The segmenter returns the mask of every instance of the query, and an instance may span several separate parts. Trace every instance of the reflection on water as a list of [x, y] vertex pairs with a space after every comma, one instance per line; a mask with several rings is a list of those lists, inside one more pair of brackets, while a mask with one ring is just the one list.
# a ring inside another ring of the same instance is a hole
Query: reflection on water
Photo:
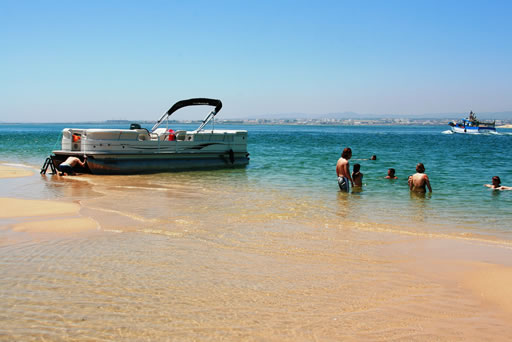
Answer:
[[[78, 179], [51, 177], [42, 180], [46, 191], [66, 201], [78, 198], [82, 207], [81, 213], [100, 222], [102, 229], [83, 236], [70, 236], [35, 241], [28, 239], [0, 245], [1, 288], [2, 294], [0, 335], [10, 340], [249, 340], [282, 341], [339, 340], [503, 340], [512, 333], [512, 328], [490, 309], [480, 305], [480, 301], [457, 286], [449, 286], [438, 279], [408, 271], [402, 265], [413, 263], [416, 256], [396, 251], [403, 244], [420, 236], [395, 234], [404, 227], [379, 223], [379, 209], [370, 207], [365, 192], [347, 194], [336, 191], [324, 194], [288, 191], [254, 183], [237, 171], [223, 173], [222, 177], [208, 173], [189, 173], [117, 177], [89, 176]], [[428, 216], [430, 197], [410, 199], [404, 218]], [[8, 226], [2, 233], [9, 235]]]
[[418, 222], [426, 222], [431, 213], [430, 212], [429, 200], [431, 199], [432, 193], [410, 191], [410, 200], [411, 198], [410, 205], [411, 217]]
[[41, 175], [42, 182], [45, 187], [45, 193], [51, 196], [72, 200], [78, 200], [87, 198], [100, 196], [102, 193], [95, 192], [93, 186], [86, 176], [61, 177], [48, 175]]

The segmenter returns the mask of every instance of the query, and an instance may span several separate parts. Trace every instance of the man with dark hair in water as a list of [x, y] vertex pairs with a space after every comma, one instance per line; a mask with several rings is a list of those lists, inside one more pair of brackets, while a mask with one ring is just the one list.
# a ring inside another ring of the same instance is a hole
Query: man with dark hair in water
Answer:
[[409, 176], [408, 182], [410, 190], [416, 192], [422, 193], [426, 193], [426, 186], [431, 193], [432, 189], [429, 180], [428, 176], [424, 173], [425, 169], [423, 163], [418, 163], [416, 167], [416, 169], [417, 173], [413, 175]]
[[[352, 157], [352, 153], [351, 149], [347, 147], [343, 151], [337, 163], [336, 167], [336, 171], [338, 178], [338, 183], [340, 190], [345, 192], [349, 192], [351, 184], [354, 187], [354, 183], [351, 177], [350, 173], [350, 169], [348, 160]], [[349, 183], [350, 180], [350, 184]]]

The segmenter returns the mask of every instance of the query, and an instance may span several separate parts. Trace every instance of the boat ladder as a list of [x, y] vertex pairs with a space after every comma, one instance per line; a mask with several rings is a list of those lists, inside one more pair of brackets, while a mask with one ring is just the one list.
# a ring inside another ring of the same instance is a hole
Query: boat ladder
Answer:
[[57, 174], [56, 168], [53, 162], [53, 160], [51, 156], [49, 157], [47, 157], [40, 171], [40, 174], [46, 174], [48, 168], [49, 166], [52, 172], [50, 173], [52, 174]]

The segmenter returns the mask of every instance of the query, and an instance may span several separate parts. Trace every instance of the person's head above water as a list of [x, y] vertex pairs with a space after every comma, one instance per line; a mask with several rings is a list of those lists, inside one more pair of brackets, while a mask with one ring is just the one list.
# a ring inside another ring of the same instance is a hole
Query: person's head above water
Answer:
[[393, 168], [389, 168], [388, 171], [388, 176], [393, 177], [394, 177], [395, 173], [395, 169]]
[[354, 164], [353, 168], [353, 172], [356, 173], [360, 171], [360, 164], [356, 163], [357, 164]]
[[501, 181], [499, 176], [496, 176], [492, 177], [492, 184], [495, 186], [500, 186], [501, 182]]
[[423, 163], [418, 163], [416, 167], [416, 171], [419, 173], [423, 173], [425, 171], [425, 167], [424, 167]]
[[377, 156], [375, 155], [371, 155], [373, 156], [369, 159], [373, 160], [377, 160]]
[[341, 157], [348, 160], [352, 155], [352, 152], [350, 148], [348, 147], [344, 149], [341, 155]]

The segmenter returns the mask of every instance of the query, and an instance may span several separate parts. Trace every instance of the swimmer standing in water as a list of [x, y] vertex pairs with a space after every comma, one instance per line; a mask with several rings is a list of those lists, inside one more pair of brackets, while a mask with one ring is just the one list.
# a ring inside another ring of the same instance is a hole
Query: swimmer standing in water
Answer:
[[418, 163], [416, 167], [416, 169], [417, 173], [413, 175], [409, 176], [408, 182], [410, 190], [415, 192], [422, 193], [426, 193], [426, 188], [428, 188], [429, 192], [432, 192], [432, 189], [429, 180], [428, 176], [424, 173], [425, 169], [423, 163]]
[[353, 180], [354, 184], [354, 187], [362, 187], [363, 172], [362, 174], [360, 171], [360, 164], [356, 163], [353, 167], [353, 171], [351, 176]]
[[350, 173], [349, 160], [352, 156], [352, 152], [350, 148], [346, 147], [343, 151], [337, 163], [336, 167], [336, 171], [338, 178], [338, 184], [341, 191], [345, 192], [349, 192], [350, 188], [350, 185], [354, 186], [354, 183], [351, 177]]

